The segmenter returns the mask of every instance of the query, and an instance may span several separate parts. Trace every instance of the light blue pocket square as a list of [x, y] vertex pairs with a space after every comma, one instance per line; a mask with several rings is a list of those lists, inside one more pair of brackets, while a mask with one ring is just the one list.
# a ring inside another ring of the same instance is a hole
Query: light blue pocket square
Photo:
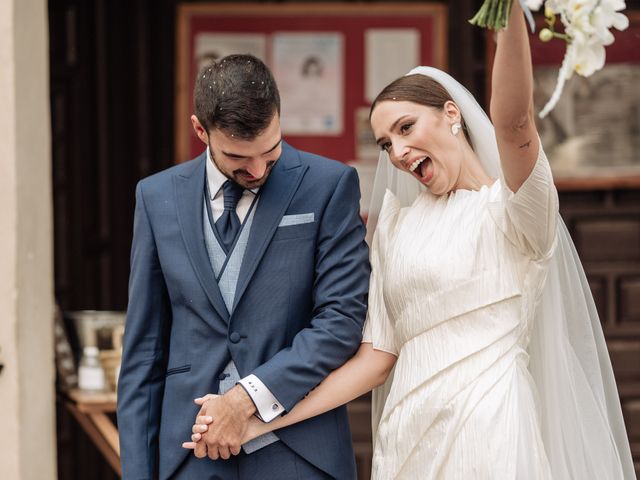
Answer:
[[314, 223], [314, 213], [307, 213], [305, 214], [301, 214], [287, 215], [283, 216], [281, 221], [278, 226], [279, 227], [289, 226], [310, 223]]

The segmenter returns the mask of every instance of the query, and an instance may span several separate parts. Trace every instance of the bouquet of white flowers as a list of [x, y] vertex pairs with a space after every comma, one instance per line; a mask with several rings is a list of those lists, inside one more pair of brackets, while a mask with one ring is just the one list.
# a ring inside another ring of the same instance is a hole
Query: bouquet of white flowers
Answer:
[[[539, 33], [541, 41], [550, 41], [555, 38], [561, 39], [567, 42], [567, 48], [554, 91], [550, 99], [540, 113], [540, 117], [546, 116], [558, 102], [565, 83], [575, 72], [584, 77], [588, 77], [603, 67], [605, 60], [605, 47], [614, 41], [613, 34], [609, 31], [612, 27], [621, 31], [627, 28], [629, 24], [628, 18], [620, 12], [626, 8], [625, 0], [515, 0], [520, 2], [533, 30], [534, 26], [530, 10], [538, 10], [544, 2], [544, 10], [547, 26]], [[476, 25], [495, 30], [506, 28], [513, 0], [486, 0], [480, 9], [470, 22]], [[555, 24], [559, 17], [564, 28], [564, 33], [555, 32]]]

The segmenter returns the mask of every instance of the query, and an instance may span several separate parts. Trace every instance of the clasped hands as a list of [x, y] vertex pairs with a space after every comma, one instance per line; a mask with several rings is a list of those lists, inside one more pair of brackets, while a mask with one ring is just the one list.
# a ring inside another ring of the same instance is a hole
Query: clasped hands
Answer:
[[202, 458], [207, 456], [213, 460], [221, 459], [229, 459], [231, 455], [238, 455], [241, 450], [241, 445], [261, 434], [261, 430], [265, 430], [265, 424], [258, 419], [254, 415], [256, 409], [251, 399], [241, 386], [237, 385], [223, 395], [209, 394], [194, 400], [196, 404], [200, 406], [192, 430], [191, 441], [182, 443], [183, 448], [193, 449], [195, 457]]

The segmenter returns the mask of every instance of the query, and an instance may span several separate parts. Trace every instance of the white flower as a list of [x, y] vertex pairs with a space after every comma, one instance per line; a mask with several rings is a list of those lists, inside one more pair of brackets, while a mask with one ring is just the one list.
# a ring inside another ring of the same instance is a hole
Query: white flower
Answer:
[[541, 6], [544, 0], [525, 0], [525, 3], [528, 8], [533, 11], [538, 11]]
[[[565, 82], [569, 79], [574, 71], [582, 76], [587, 77], [603, 68], [606, 56], [604, 47], [613, 43], [614, 37], [610, 30], [612, 27], [622, 31], [629, 26], [628, 18], [623, 14], [618, 12], [626, 8], [625, 0], [546, 0], [544, 9], [559, 15], [568, 39], [567, 51], [560, 70], [556, 87], [551, 98], [540, 114], [542, 118], [553, 108], [559, 99]], [[535, 4], [538, 0], [525, 0]]]
[[[603, 42], [606, 45], [613, 43], [613, 36], [609, 30], [612, 27], [620, 31], [625, 30], [629, 24], [628, 18], [623, 14], [617, 12], [620, 2], [613, 0], [603, 0], [601, 4], [595, 8], [591, 17], [591, 21], [596, 34]], [[624, 2], [621, 2], [623, 9], [624, 7]]]
[[572, 69], [581, 76], [588, 77], [597, 71], [603, 68], [605, 61], [605, 50], [603, 45], [598, 42], [578, 43], [577, 41], [574, 45], [574, 52], [572, 60]]

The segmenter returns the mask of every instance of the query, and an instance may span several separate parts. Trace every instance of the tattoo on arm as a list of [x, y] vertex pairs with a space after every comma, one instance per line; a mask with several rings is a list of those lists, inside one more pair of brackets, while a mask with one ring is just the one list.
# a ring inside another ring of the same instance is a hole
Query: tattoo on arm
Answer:
[[530, 140], [525, 143], [519, 146], [520, 149], [527, 148], [529, 148], [530, 144], [531, 144], [531, 140]]

